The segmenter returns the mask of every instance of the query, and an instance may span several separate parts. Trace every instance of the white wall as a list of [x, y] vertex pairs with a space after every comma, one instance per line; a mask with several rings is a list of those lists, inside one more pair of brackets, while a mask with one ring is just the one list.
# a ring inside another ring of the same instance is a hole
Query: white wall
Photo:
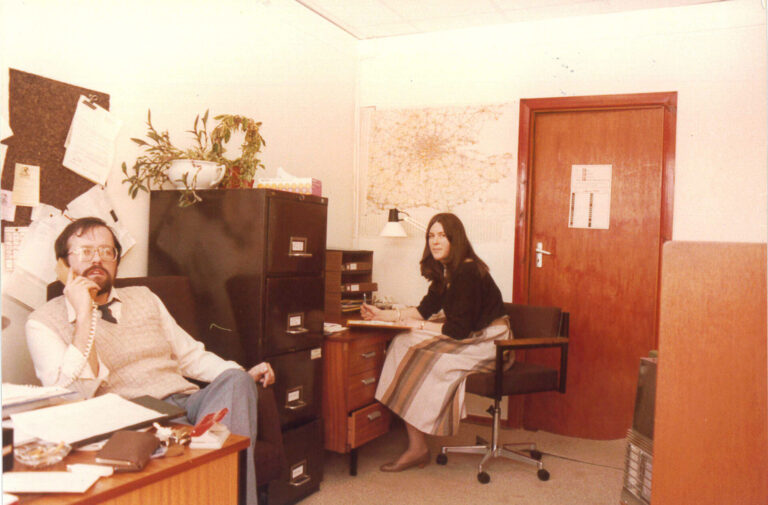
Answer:
[[[677, 240], [734, 241], [766, 241], [766, 14], [759, 0], [735, 0], [695, 6], [523, 23], [457, 31], [365, 41], [360, 44], [360, 107], [407, 108], [467, 104], [517, 103], [522, 98], [678, 91], [673, 237]], [[417, 271], [423, 239], [415, 238], [395, 243], [394, 239], [360, 238], [356, 242], [359, 248], [374, 249], [374, 271], [381, 293], [410, 304], [418, 302], [426, 287]], [[506, 300], [511, 300], [512, 262], [506, 260], [514, 251], [477, 251], [489, 264]], [[517, 152], [517, 133], [509, 139], [510, 151]]]
[[[197, 113], [239, 113], [263, 122], [262, 132], [267, 144], [262, 158], [267, 168], [260, 176], [273, 176], [279, 166], [298, 176], [313, 176], [323, 181], [323, 194], [329, 198], [328, 244], [349, 248], [353, 232], [353, 162], [357, 63], [356, 40], [291, 0], [136, 0], [128, 2], [89, 0], [3, 0], [0, 5], [2, 51], [0, 55], [0, 96], [4, 117], [8, 117], [8, 68], [13, 68], [111, 94], [111, 109], [124, 123], [117, 144], [116, 161], [106, 187], [115, 204], [117, 212], [139, 243], [121, 262], [120, 276], [145, 275], [147, 263], [148, 197], [129, 199], [119, 167], [123, 160], [130, 166], [140, 151], [129, 139], [144, 136], [147, 109], [151, 109], [154, 126], [169, 131], [173, 140], [183, 143]], [[27, 379], [21, 370], [30, 370], [23, 340], [23, 324], [28, 310], [3, 296], [3, 314], [11, 318], [11, 326], [2, 334], [3, 380]]]

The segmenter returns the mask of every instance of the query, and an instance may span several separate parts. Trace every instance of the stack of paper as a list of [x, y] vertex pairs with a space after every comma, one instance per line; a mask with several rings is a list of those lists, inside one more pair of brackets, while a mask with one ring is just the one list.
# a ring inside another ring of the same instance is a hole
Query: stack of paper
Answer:
[[2, 383], [2, 404], [3, 418], [15, 413], [47, 405], [56, 400], [67, 398], [74, 398], [79, 396], [78, 392], [74, 392], [58, 386], [43, 387], [39, 386]]

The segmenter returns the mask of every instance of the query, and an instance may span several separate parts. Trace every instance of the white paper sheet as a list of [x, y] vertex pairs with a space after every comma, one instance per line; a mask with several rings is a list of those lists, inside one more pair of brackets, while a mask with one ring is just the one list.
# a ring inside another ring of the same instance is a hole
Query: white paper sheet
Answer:
[[46, 292], [47, 284], [43, 281], [29, 273], [21, 269], [17, 268], [10, 276], [4, 276], [2, 280], [2, 289], [3, 293], [15, 299], [24, 305], [31, 309], [35, 309], [46, 303]]
[[38, 220], [31, 223], [20, 246], [17, 258], [17, 267], [42, 280], [46, 285], [56, 280], [54, 244], [55, 240], [70, 221], [63, 214]]
[[572, 165], [569, 216], [568, 228], [609, 229], [610, 217], [611, 183], [612, 165]]
[[12, 203], [16, 205], [35, 207], [39, 204], [40, 174], [40, 167], [38, 166], [16, 163], [15, 168], [12, 199]]
[[116, 233], [122, 247], [123, 255], [135, 245], [136, 241], [130, 234], [113, 209], [113, 204], [104, 187], [100, 186], [95, 186], [76, 198], [69, 203], [66, 208], [66, 214], [73, 219], [92, 216], [98, 217], [105, 221]]
[[86, 96], [80, 96], [76, 110], [65, 144], [66, 150], [62, 164], [82, 176], [98, 184], [105, 185], [114, 160], [115, 141], [123, 122], [96, 104], [92, 107], [86, 104], [87, 100]]
[[4, 491], [18, 493], [84, 493], [100, 478], [99, 474], [92, 472], [63, 472], [59, 471], [41, 472], [30, 471], [28, 472], [11, 472], [3, 473], [2, 482]]
[[160, 416], [158, 412], [132, 402], [112, 393], [108, 393], [97, 397], [82, 401], [10, 415], [15, 428], [40, 439], [57, 443], [61, 441], [71, 444], [98, 435], [112, 432], [129, 426], [156, 419]]
[[11, 221], [15, 221], [16, 207], [12, 201], [12, 192], [9, 190], [2, 189], [4, 190], [0, 190], [0, 196], [2, 203], [2, 220]]

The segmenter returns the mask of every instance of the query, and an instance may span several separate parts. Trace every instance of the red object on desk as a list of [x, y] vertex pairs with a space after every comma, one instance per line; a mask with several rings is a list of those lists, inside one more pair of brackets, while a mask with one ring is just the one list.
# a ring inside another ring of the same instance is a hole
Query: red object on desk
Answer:
[[190, 436], [195, 437], [202, 435], [216, 423], [222, 420], [227, 413], [228, 413], [228, 409], [226, 407], [215, 413], [211, 413], [207, 414], [195, 425], [190, 433]]

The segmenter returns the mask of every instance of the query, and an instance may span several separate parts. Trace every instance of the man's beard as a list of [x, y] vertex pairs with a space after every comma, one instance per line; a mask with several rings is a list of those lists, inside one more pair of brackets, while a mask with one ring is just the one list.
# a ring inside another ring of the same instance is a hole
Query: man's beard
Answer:
[[103, 271], [104, 279], [100, 281], [92, 280], [100, 287], [96, 294], [99, 295], [107, 293], [110, 291], [113, 285], [113, 280], [108, 271], [102, 267], [95, 265], [85, 270], [82, 275], [85, 277], [88, 277], [89, 273], [97, 269]]

